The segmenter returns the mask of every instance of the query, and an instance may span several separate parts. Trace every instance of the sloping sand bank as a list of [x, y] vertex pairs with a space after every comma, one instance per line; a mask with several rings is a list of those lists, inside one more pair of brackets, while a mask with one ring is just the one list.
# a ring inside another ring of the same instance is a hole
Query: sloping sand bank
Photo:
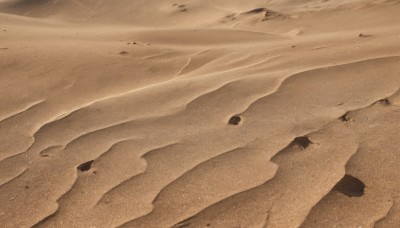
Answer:
[[0, 0], [0, 227], [270, 227], [275, 228], [308, 227], [400, 227], [400, 2], [396, 0], [317, 0], [271, 0], [267, 1], [223, 0]]

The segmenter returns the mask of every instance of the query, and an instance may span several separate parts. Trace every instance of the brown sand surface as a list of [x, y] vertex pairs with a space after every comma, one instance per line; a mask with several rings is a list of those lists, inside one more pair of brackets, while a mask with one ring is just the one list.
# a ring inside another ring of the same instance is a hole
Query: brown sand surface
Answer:
[[0, 227], [230, 227], [313, 228], [332, 227], [355, 228], [400, 228], [400, 0], [85, 0], [0, 0]]

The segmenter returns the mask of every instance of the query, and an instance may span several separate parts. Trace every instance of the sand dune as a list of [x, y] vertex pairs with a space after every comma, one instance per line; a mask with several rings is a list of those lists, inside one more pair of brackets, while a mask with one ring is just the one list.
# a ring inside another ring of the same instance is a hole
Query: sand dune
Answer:
[[400, 2], [396, 0], [302, 0], [298, 1], [188, 0], [114, 0], [0, 0], [0, 227], [302, 227], [400, 227], [399, 163], [400, 111]]

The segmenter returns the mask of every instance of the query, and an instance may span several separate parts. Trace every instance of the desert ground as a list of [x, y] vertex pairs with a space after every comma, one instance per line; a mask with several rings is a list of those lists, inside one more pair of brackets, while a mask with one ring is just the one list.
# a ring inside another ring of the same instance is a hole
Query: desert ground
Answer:
[[349, 228], [397, 228], [400, 224], [400, 0], [27, 0], [0, 0], [0, 227], [105, 227], [184, 227]]

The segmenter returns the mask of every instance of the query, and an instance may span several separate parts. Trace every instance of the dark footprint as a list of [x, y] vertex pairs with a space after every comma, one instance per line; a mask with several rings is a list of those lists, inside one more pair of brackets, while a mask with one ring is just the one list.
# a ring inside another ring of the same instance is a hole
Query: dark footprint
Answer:
[[360, 32], [359, 37], [365, 37], [363, 38], [367, 37], [370, 37], [371, 35], [361, 33]]
[[300, 136], [302, 137], [297, 137], [292, 141], [290, 145], [291, 147], [296, 146], [300, 147], [302, 149], [306, 149], [310, 144], [314, 144], [313, 143], [307, 136]]
[[385, 98], [387, 99], [382, 99], [377, 102], [381, 104], [384, 105], [391, 105], [391, 101], [390, 103], [389, 99]]
[[232, 116], [234, 117], [231, 117], [228, 123], [231, 125], [239, 125], [241, 121], [241, 117], [237, 116]]
[[86, 162], [78, 166], [77, 169], [83, 172], [85, 172], [91, 169], [92, 163], [93, 165], [94, 160], [93, 160]]
[[352, 176], [346, 174], [334, 187], [332, 190], [337, 191], [347, 196], [352, 197], [360, 197], [364, 195], [365, 184], [358, 179]]
[[348, 114], [347, 112], [346, 114], [345, 114], [339, 118], [340, 121], [345, 122], [349, 121], [350, 119], [349, 115]]
[[127, 55], [129, 53], [126, 51], [122, 51], [118, 53], [121, 55]]
[[267, 9], [265, 8], [257, 8], [252, 10], [251, 10], [244, 13], [245, 14], [256, 14], [261, 13], [267, 11]]

